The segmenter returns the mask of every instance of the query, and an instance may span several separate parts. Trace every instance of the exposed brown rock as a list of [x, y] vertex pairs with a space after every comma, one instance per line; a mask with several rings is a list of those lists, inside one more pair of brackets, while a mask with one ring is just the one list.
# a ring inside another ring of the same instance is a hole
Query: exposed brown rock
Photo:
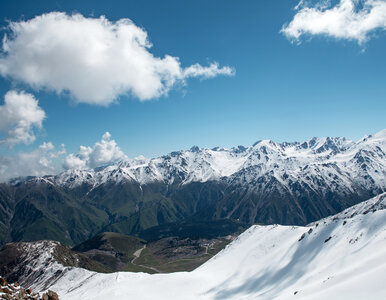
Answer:
[[49, 290], [41, 296], [37, 293], [32, 292], [31, 288], [26, 289], [22, 287], [16, 282], [13, 284], [8, 284], [4, 278], [0, 276], [0, 294], [1, 292], [0, 299], [3, 300], [59, 300], [58, 294], [50, 290]]
[[3, 287], [2, 289], [3, 293], [10, 294], [12, 294], [12, 290], [7, 287]]
[[27, 293], [26, 293], [25, 289], [21, 289], [19, 293], [20, 296], [24, 298], [28, 297]]
[[0, 284], [3, 286], [7, 286], [8, 284], [6, 280], [2, 277], [0, 277]]
[[9, 300], [13, 300], [11, 295], [7, 294], [3, 294], [2, 297], [2, 299]]
[[49, 298], [47, 294], [48, 293], [44, 293], [42, 296], [42, 300], [49, 300]]
[[49, 297], [49, 300], [59, 300], [59, 298], [58, 294], [53, 291], [49, 290], [48, 291], [47, 293]]

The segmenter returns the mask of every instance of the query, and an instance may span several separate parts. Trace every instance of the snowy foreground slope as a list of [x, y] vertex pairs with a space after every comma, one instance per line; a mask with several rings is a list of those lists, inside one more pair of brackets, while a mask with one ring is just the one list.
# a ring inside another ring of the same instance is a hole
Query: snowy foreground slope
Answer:
[[59, 293], [61, 299], [386, 299], [386, 286], [384, 281], [386, 273], [386, 192], [376, 197], [348, 209], [339, 214], [319, 221], [304, 227], [278, 226], [253, 226], [237, 238], [234, 242], [212, 259], [193, 272], [151, 275], [140, 273], [125, 273], [99, 274], [77, 268], [69, 270], [50, 288]]

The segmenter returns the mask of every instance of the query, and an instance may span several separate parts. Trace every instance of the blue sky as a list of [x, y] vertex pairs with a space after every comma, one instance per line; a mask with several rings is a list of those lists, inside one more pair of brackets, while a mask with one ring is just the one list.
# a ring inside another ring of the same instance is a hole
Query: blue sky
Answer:
[[[58, 93], [43, 86], [37, 87], [7, 75], [0, 77], [0, 104], [4, 104], [4, 95], [10, 90], [24, 91], [33, 95], [46, 115], [41, 128], [33, 131], [37, 139], [30, 144], [18, 143], [10, 147], [4, 144], [0, 146], [0, 155], [9, 156], [32, 151], [44, 142], [51, 142], [57, 148], [63, 143], [68, 153], [77, 153], [79, 145], [92, 146], [108, 131], [124, 153], [130, 157], [141, 155], [152, 157], [196, 145], [203, 147], [250, 145], [261, 139], [271, 139], [275, 141], [303, 141], [315, 136], [343, 136], [356, 140], [366, 134], [377, 132], [386, 127], [386, 61], [385, 57], [386, 35], [382, 24], [369, 31], [364, 40], [347, 32], [345, 37], [334, 32], [320, 34], [302, 29], [305, 33], [298, 39], [287, 36], [280, 29], [290, 23], [299, 10], [293, 9], [300, 1], [265, 0], [257, 1], [200, 1], [66, 1], [0, 1], [2, 35], [9, 34], [8, 21], [27, 21], [45, 13], [56, 11], [71, 14], [78, 13], [87, 18], [98, 18], [103, 14], [111, 23], [123, 18], [130, 18], [136, 26], [146, 31], [153, 46], [148, 51], [155, 57], [163, 58], [166, 54], [178, 58], [182, 69], [197, 63], [207, 68], [212, 62], [218, 62], [220, 68], [228, 66], [236, 72], [233, 76], [219, 75], [209, 79], [187, 78], [185, 84], [175, 84], [166, 94], [143, 101], [132, 95], [121, 95], [111, 104], [103, 106], [79, 102], [70, 92]], [[336, 0], [332, 5], [339, 5]]]

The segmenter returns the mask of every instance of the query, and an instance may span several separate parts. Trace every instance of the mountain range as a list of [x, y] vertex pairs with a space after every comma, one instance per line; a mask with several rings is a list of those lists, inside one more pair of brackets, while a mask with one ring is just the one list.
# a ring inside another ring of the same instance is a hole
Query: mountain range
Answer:
[[349, 207], [386, 191], [386, 129], [373, 135], [368, 135], [356, 142], [341, 138], [316, 138], [300, 143], [278, 143], [267, 140], [260, 141], [249, 147], [202, 149], [195, 146], [189, 150], [173, 152], [161, 157], [150, 159], [140, 157], [89, 170], [68, 170], [60, 174], [16, 179], [0, 184], [0, 244], [10, 241], [30, 241], [42, 239], [50, 239], [59, 241], [66, 245], [78, 244], [99, 233], [108, 231], [140, 236], [153, 232], [158, 238], [165, 227], [174, 228], [173, 235], [192, 224], [206, 224], [205, 229], [194, 234], [222, 236], [253, 224], [303, 225], [339, 212]]

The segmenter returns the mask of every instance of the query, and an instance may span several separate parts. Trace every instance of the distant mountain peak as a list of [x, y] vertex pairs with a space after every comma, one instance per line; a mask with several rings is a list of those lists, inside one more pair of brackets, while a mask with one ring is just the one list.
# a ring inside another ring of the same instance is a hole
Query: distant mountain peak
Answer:
[[[352, 185], [356, 182], [361, 181], [368, 186], [372, 185], [386, 187], [386, 129], [373, 135], [365, 137], [356, 142], [341, 138], [328, 137], [320, 138], [315, 137], [302, 143], [279, 143], [269, 140], [261, 140], [249, 147], [240, 146], [228, 149], [218, 147], [211, 149], [201, 148], [194, 146], [189, 150], [172, 152], [167, 155], [151, 159], [140, 157], [123, 161], [110, 165], [88, 170], [68, 170], [55, 176], [49, 176], [32, 179], [36, 181], [49, 182], [71, 188], [86, 184], [93, 188], [106, 183], [135, 182], [141, 185], [153, 182], [160, 182], [168, 184], [186, 184], [192, 182], [221, 181], [248, 187], [259, 178], [266, 178], [270, 176], [288, 188], [291, 182], [297, 181], [314, 187], [318, 181], [328, 185], [334, 180], [331, 174], [337, 174], [342, 185], [344, 180]], [[14, 184], [23, 180], [12, 180]]]

